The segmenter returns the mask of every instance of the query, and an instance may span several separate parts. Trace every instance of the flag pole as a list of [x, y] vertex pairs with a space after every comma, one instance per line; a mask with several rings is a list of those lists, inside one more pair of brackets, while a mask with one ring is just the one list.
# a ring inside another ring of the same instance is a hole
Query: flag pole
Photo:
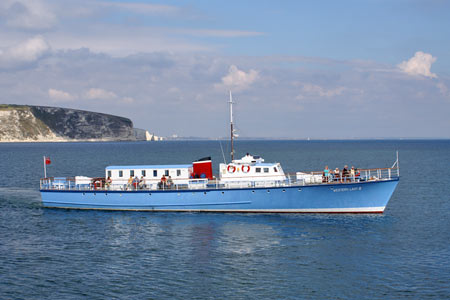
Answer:
[[44, 167], [44, 178], [47, 178], [46, 169], [46, 158], [44, 155], [43, 159]]

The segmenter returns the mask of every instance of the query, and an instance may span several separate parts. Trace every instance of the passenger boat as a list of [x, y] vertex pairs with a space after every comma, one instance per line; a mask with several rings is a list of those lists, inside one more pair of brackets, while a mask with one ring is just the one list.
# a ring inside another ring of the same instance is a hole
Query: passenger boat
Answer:
[[156, 211], [234, 212], [271, 213], [383, 213], [387, 204], [399, 181], [399, 168], [398, 157], [391, 168], [361, 169], [356, 172], [340, 173], [333, 176], [327, 176], [322, 172], [298, 172], [291, 174], [285, 173], [279, 163], [266, 163], [262, 157], [248, 154], [240, 159], [234, 159], [233, 141], [236, 135], [233, 126], [233, 103], [230, 92], [231, 163], [220, 163], [218, 175], [213, 174], [211, 157], [205, 157], [189, 164], [177, 165], [153, 165], [109, 166], [105, 167], [105, 177], [93, 178], [82, 176], [44, 178], [40, 180], [40, 190], [43, 206], [51, 208], [117, 210]]

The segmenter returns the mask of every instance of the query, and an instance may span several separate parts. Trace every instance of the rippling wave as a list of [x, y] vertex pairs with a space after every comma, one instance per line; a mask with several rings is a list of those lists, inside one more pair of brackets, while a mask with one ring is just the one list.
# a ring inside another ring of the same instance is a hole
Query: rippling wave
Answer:
[[0, 299], [305, 299], [450, 299], [448, 262], [450, 258], [450, 223], [449, 184], [436, 174], [446, 174], [450, 163], [450, 141], [361, 141], [345, 142], [259, 141], [246, 142], [238, 141], [237, 147], [262, 156], [268, 161], [281, 161], [286, 171], [319, 169], [326, 164], [334, 166], [353, 164], [363, 167], [391, 166], [396, 150], [400, 150], [401, 181], [383, 215], [255, 214], [114, 212], [47, 209], [41, 208], [38, 180], [42, 175], [42, 155], [49, 155], [53, 159], [48, 171], [52, 175], [68, 176], [73, 174], [102, 176], [105, 165], [147, 163], [183, 163], [204, 156], [212, 156], [216, 164], [221, 161], [220, 145], [213, 142], [31, 144], [0, 144], [1, 171], [4, 176], [0, 185]]

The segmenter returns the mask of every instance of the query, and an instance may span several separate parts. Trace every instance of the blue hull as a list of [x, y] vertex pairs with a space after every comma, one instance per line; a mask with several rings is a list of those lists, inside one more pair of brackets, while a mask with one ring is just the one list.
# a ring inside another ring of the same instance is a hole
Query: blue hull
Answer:
[[398, 183], [398, 178], [389, 180], [335, 184], [325, 184], [300, 186], [257, 188], [187, 190], [116, 191], [92, 190], [87, 191], [53, 190], [41, 190], [42, 201], [44, 207], [77, 209], [124, 210], [151, 211], [188, 211], [223, 212], [266, 212], [321, 213], [382, 213], [386, 206]]

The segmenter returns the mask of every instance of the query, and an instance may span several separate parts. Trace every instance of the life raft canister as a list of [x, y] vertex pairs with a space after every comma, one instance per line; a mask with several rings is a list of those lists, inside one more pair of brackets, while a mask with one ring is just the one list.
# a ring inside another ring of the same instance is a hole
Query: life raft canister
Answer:
[[250, 166], [248, 165], [243, 165], [242, 168], [242, 172], [247, 173], [250, 171]]
[[229, 173], [234, 173], [236, 171], [236, 167], [233, 165], [228, 165], [227, 170]]

